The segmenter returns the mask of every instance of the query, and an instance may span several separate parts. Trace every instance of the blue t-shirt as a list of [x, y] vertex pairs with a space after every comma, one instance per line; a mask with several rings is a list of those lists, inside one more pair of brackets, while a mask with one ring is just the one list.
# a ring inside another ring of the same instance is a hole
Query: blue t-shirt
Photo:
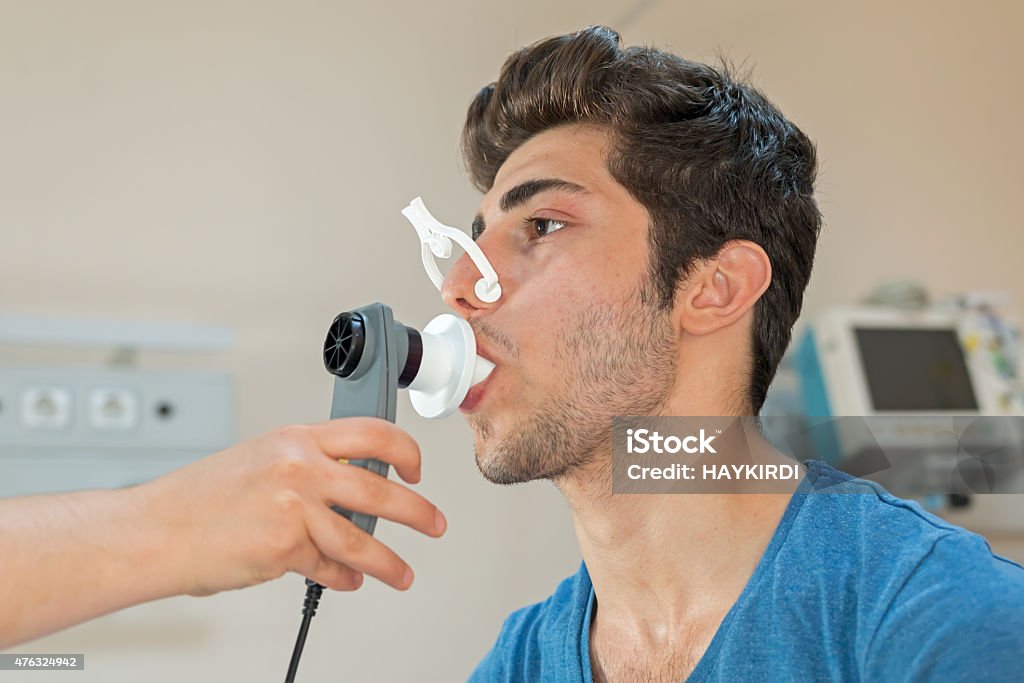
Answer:
[[[822, 462], [810, 460], [807, 475], [792, 497], [764, 554], [736, 603], [728, 612], [688, 681], [826, 681], [1024, 681], [1024, 567], [992, 553], [984, 538], [939, 519], [911, 501], [898, 499], [876, 484], [848, 476]], [[564, 581], [547, 600], [514, 612], [506, 621], [493, 649], [478, 666], [470, 681], [592, 682], [588, 633], [595, 594], [585, 565]]]

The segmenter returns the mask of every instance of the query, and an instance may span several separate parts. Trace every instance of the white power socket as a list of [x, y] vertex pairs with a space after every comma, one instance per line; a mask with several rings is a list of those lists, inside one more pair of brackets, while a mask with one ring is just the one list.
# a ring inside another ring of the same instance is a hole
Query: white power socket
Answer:
[[229, 375], [219, 372], [54, 366], [42, 367], [6, 367], [0, 367], [0, 486], [0, 497], [87, 489], [123, 487], [147, 481], [180, 466], [223, 449], [235, 441], [234, 385]]
[[135, 393], [129, 390], [121, 388], [98, 388], [91, 391], [88, 398], [89, 416], [89, 422], [95, 428], [101, 430], [125, 431], [136, 427], [139, 422], [138, 400]]
[[71, 424], [72, 410], [72, 396], [70, 390], [64, 387], [56, 386], [34, 386], [26, 389], [23, 393], [21, 399], [21, 411], [23, 423], [29, 428], [43, 430], [59, 430], [67, 428]]

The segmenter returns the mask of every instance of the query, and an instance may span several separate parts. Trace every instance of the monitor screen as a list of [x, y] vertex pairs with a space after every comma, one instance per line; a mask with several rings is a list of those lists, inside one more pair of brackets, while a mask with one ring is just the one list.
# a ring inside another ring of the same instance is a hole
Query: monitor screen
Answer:
[[934, 411], [977, 410], [978, 406], [958, 336], [954, 329], [932, 329], [854, 328], [873, 408], [879, 411]]

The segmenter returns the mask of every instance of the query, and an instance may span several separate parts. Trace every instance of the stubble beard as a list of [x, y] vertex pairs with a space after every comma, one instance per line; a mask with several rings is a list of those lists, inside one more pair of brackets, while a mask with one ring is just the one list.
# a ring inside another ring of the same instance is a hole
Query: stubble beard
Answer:
[[618, 415], [657, 415], [670, 395], [676, 378], [676, 338], [667, 313], [656, 309], [654, 296], [645, 282], [619, 302], [584, 309], [561, 337], [556, 352], [559, 365], [569, 370], [559, 389], [543, 398], [537, 407], [494, 441], [494, 422], [485, 416], [474, 416], [469, 420], [476, 433], [476, 462], [483, 476], [493, 483], [508, 485], [542, 479], [560, 480], [610, 457], [611, 419]]

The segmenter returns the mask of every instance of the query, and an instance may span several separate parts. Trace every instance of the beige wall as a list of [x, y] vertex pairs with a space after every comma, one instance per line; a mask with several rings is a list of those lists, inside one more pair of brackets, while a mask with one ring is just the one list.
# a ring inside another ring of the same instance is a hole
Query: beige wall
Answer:
[[[756, 68], [754, 81], [817, 141], [822, 165], [817, 194], [827, 220], [805, 308], [810, 313], [826, 304], [854, 301], [876, 282], [885, 279], [919, 279], [937, 294], [982, 288], [1011, 289], [1019, 312], [1024, 304], [1024, 279], [1020, 275], [1020, 258], [1024, 251], [1024, 225], [1018, 205], [1024, 156], [1024, 129], [1019, 125], [1024, 104], [1021, 70], [1024, 54], [1015, 34], [1024, 19], [1024, 5], [1016, 2], [911, 1], [846, 3], [814, 2], [753, 3], [732, 1], [663, 4], [643, 17], [630, 35], [701, 58], [712, 58], [718, 48]], [[718, 23], [686, 20], [688, 12], [714, 11]]]
[[[238, 375], [239, 435], [250, 436], [285, 422], [321, 420], [328, 412], [330, 385], [317, 358], [322, 332], [338, 310], [378, 300], [391, 304], [400, 320], [420, 326], [443, 309], [418, 263], [416, 240], [398, 210], [418, 194], [443, 221], [467, 223], [477, 199], [460, 172], [456, 142], [466, 102], [514, 48], [539, 37], [631, 15], [629, 5], [611, 2], [485, 3], [198, 2], [4, 2], [0, 7], [0, 311], [222, 323], [238, 330], [236, 350], [195, 360], [145, 355], [144, 363], [227, 368]], [[648, 42], [707, 59], [719, 48], [756, 66], [755, 81], [818, 142], [822, 163], [820, 197], [827, 224], [807, 302], [809, 312], [829, 303], [853, 301], [880, 279], [917, 278], [940, 293], [968, 288], [1009, 288], [1024, 303], [1018, 260], [1024, 251], [1019, 202], [1022, 151], [1019, 29], [1024, 12], [1016, 2], [869, 2], [850, 7], [818, 2], [648, 2], [624, 32], [627, 42]], [[460, 418], [434, 423], [418, 418], [402, 398], [399, 421], [420, 441], [426, 459], [423, 491], [442, 505], [452, 524], [447, 538], [433, 543], [386, 524], [378, 534], [398, 547], [419, 572], [417, 588], [403, 596], [372, 583], [355, 595], [329, 595], [315, 620], [301, 672], [302, 680], [402, 681], [463, 679], [493, 641], [502, 618], [513, 608], [542, 597], [579, 563], [568, 512], [552, 487], [542, 484], [505, 490], [484, 484], [475, 471], [469, 436]], [[178, 680], [276, 680], [282, 678], [299, 618], [302, 579], [290, 577], [270, 585], [206, 599], [178, 598], [113, 615], [32, 645], [35, 652], [85, 651], [89, 661], [80, 681]], [[1024, 555], [1020, 542], [1010, 538], [1006, 551]]]

